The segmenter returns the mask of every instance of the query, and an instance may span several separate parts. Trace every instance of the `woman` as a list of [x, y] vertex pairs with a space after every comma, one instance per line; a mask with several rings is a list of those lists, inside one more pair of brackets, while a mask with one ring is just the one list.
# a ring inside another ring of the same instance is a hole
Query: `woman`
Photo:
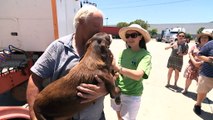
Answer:
[[116, 82], [118, 86], [121, 90], [121, 94], [120, 99], [121, 99], [121, 103], [120, 105], [116, 105], [114, 100], [112, 100], [112, 105], [113, 109], [117, 111], [118, 119], [121, 120], [135, 120], [139, 109], [140, 107], [141, 100], [141, 96], [143, 91], [143, 82], [142, 84], [143, 79], [147, 79], [149, 75], [151, 68], [151, 56], [149, 52], [147, 51], [146, 47], [146, 43], [150, 41], [150, 36], [148, 32], [139, 25], [137, 24], [133, 24], [129, 26], [121, 28], [119, 32], [119, 34], [120, 38], [124, 40], [128, 46], [125, 50], [123, 50], [119, 57], [118, 61], [118, 65], [114, 65], [114, 69], [118, 71], [120, 74]]
[[169, 87], [170, 85], [170, 81], [173, 71], [175, 71], [175, 76], [174, 87], [177, 87], [177, 82], [179, 78], [179, 74], [181, 71], [183, 64], [183, 55], [186, 55], [188, 51], [188, 49], [182, 53], [178, 53], [178, 49], [181, 44], [183, 44], [184, 41], [185, 43], [185, 33], [183, 32], [179, 32], [177, 35], [177, 41], [172, 43], [167, 47], [166, 46], [165, 50], [172, 48], [172, 51], [170, 56], [168, 60], [167, 66], [168, 70], [168, 76], [167, 76], [168, 78], [166, 87]]
[[200, 65], [204, 62], [200, 60], [199, 60], [197, 56], [197, 55], [199, 52], [200, 48], [210, 40], [212, 39], [212, 35], [208, 33], [202, 33], [197, 35], [198, 44], [194, 45], [191, 49], [188, 54], [189, 54], [189, 62], [188, 67], [187, 65], [184, 75], [185, 79], [186, 77], [185, 87], [184, 91], [181, 93], [186, 94], [188, 91], [188, 89], [191, 84], [191, 83], [193, 79], [197, 81], [198, 81], [198, 77]]

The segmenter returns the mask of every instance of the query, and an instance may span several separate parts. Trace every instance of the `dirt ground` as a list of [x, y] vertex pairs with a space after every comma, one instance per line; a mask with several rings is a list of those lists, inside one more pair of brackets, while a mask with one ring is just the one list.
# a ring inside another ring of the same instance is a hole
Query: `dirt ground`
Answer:
[[[152, 56], [152, 70], [148, 80], [144, 80], [144, 91], [142, 96], [142, 100], [139, 112], [136, 120], [213, 120], [213, 90], [209, 92], [205, 100], [202, 104], [202, 116], [197, 116], [193, 111], [193, 107], [196, 101], [196, 91], [197, 85], [194, 79], [189, 89], [189, 93], [184, 96], [181, 92], [185, 85], [185, 78], [183, 77], [183, 73], [188, 62], [188, 55], [184, 56], [184, 64], [179, 78], [178, 85], [178, 89], [168, 88], [165, 87], [167, 80], [167, 72], [168, 70], [166, 66], [168, 58], [172, 50], [167, 50], [163, 49], [169, 44], [167, 43], [157, 42], [153, 38], [147, 45], [148, 49]], [[105, 115], [107, 120], [118, 120], [115, 111], [111, 108], [110, 103], [110, 99], [109, 95], [107, 95], [104, 102], [105, 108], [104, 107]], [[125, 48], [125, 43], [121, 40], [113, 40], [111, 48], [116, 57], [121, 50]], [[194, 41], [190, 42], [189, 47], [195, 44]], [[174, 82], [174, 76], [172, 76], [171, 83], [172, 85]]]

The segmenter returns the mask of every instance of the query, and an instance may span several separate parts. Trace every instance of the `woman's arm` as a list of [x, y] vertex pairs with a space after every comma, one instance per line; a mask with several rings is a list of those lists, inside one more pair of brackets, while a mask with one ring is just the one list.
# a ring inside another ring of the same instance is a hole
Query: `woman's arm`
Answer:
[[165, 47], [165, 50], [167, 50], [173, 47], [173, 45], [168, 45], [170, 46]]
[[132, 79], [137, 81], [138, 80], [139, 80], [143, 77], [144, 73], [144, 71], [142, 70], [134, 70], [126, 68], [120, 66], [118, 67], [119, 69], [118, 73], [119, 71], [119, 73]]
[[168, 45], [170, 46], [165, 47], [165, 50], [167, 50], [175, 46], [175, 43], [173, 42]]
[[203, 62], [204, 61], [196, 61], [194, 56], [193, 56], [191, 52], [189, 53], [189, 57], [192, 63], [195, 67], [199, 68]]
[[[114, 65], [115, 72], [116, 71], [117, 71], [124, 76], [126, 76], [132, 79], [137, 81], [141, 79], [145, 74], [144, 69], [137, 69], [135, 70], [126, 68], [119, 65]], [[150, 67], [151, 63], [151, 56], [148, 55], [144, 57], [139, 64], [138, 67], [143, 68]]]

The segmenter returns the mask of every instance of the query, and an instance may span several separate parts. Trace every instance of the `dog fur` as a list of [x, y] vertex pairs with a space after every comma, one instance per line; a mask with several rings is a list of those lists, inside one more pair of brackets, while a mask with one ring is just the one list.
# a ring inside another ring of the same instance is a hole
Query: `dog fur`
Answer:
[[84, 109], [96, 101], [92, 101], [87, 103], [79, 103], [84, 99], [77, 96], [77, 92], [78, 92], [76, 88], [82, 83], [98, 84], [95, 78], [95, 75], [99, 75], [97, 76], [104, 81], [106, 88], [110, 94], [111, 98], [116, 98], [120, 93], [119, 88], [115, 86], [115, 82], [114, 81], [112, 73], [111, 75], [112, 70], [112, 66], [113, 56], [109, 48], [111, 43], [111, 39], [109, 35], [103, 32], [95, 34], [92, 38], [90, 38], [86, 44], [86, 52], [84, 56], [77, 65], [72, 68], [67, 75], [53, 82], [46, 87], [40, 92], [36, 98], [34, 105], [34, 111], [36, 116], [38, 120], [42, 120], [47, 119], [47, 120], [56, 119], [62, 119], [71, 118], [75, 114], [79, 112]]

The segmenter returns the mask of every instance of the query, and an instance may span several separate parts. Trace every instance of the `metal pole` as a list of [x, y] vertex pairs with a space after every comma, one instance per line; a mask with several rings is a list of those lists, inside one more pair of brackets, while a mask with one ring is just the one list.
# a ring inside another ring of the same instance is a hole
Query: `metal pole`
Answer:
[[106, 27], [108, 24], [108, 18], [109, 17], [105, 18], [106, 20]]

